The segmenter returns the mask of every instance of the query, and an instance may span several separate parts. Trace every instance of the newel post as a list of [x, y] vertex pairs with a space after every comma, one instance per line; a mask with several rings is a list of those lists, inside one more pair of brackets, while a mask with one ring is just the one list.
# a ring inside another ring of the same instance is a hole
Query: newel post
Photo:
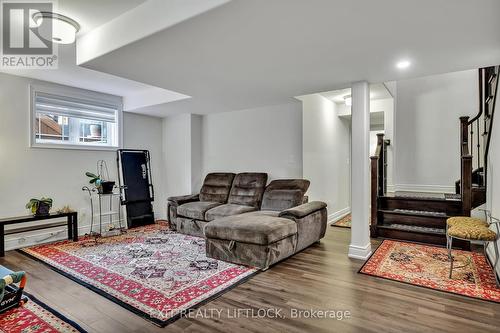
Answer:
[[470, 216], [471, 211], [472, 207], [472, 156], [467, 154], [466, 156], [462, 156], [461, 161], [461, 187], [462, 209], [462, 214], [465, 216]]
[[378, 223], [378, 213], [377, 215], [378, 207], [378, 191], [379, 187], [378, 182], [378, 166], [379, 156], [371, 156], [370, 158], [371, 166], [370, 164], [371, 174], [371, 216], [370, 235], [375, 238], [378, 237], [377, 227]]
[[460, 148], [462, 152], [462, 147], [469, 142], [468, 134], [469, 136], [468, 128], [469, 116], [463, 116], [461, 117], [460, 118], [460, 122], [461, 126], [460, 131], [460, 141], [461, 146]]

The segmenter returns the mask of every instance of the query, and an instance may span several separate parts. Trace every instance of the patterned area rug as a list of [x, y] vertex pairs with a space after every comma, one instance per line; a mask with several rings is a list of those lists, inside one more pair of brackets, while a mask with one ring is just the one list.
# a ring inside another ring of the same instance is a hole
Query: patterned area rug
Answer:
[[22, 307], [14, 308], [4, 313], [0, 314], [0, 331], [6, 333], [49, 333], [62, 332], [66, 333], [86, 332], [82, 328], [59, 313], [34, 297], [25, 293], [29, 297], [29, 301]]
[[349, 214], [344, 217], [331, 224], [332, 226], [336, 227], [351, 228], [351, 214]]
[[77, 242], [64, 241], [26, 248], [20, 251], [47, 264], [57, 271], [159, 325], [164, 326], [178, 318], [186, 310], [200, 305], [216, 297], [256, 273], [256, 269], [232, 264], [207, 258], [205, 254], [205, 239], [181, 234], [169, 230], [165, 225], [158, 224], [132, 229], [121, 235], [99, 239], [97, 245], [93, 238], [85, 238]]
[[449, 279], [449, 264], [447, 252], [445, 248], [395, 241], [385, 240], [361, 269], [360, 273], [388, 279], [471, 297], [500, 303], [500, 288], [496, 287], [494, 274], [484, 255], [479, 253], [457, 250], [452, 250], [455, 262], [452, 279]]

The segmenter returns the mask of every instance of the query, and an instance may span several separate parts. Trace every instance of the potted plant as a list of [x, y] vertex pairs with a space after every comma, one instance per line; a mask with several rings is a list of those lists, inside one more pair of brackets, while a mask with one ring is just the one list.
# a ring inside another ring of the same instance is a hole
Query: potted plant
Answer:
[[49, 198], [42, 197], [41, 199], [32, 198], [26, 205], [26, 209], [30, 210], [32, 214], [39, 216], [49, 215], [50, 209], [52, 208], [53, 200]]
[[111, 194], [115, 185], [115, 181], [108, 181], [101, 178], [101, 176], [95, 174], [90, 172], [86, 172], [86, 176], [90, 178], [89, 183], [94, 185], [97, 189], [100, 194]]

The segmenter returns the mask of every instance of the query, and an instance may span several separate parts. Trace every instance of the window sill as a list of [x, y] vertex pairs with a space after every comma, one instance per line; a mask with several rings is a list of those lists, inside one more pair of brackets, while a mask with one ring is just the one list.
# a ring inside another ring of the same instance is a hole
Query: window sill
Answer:
[[120, 146], [106, 146], [86, 145], [82, 145], [60, 144], [38, 143], [35, 143], [31, 144], [30, 148], [43, 149], [48, 149], [71, 150], [77, 150], [98, 151], [115, 151], [121, 148]]

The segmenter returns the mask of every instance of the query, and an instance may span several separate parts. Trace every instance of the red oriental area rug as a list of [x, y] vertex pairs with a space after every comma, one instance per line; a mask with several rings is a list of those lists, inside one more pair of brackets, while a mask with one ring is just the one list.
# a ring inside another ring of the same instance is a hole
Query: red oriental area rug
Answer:
[[76, 242], [64, 241], [25, 248], [22, 252], [49, 265], [53, 269], [158, 325], [163, 326], [177, 319], [186, 311], [213, 299], [257, 272], [256, 269], [207, 258], [205, 254], [205, 239], [176, 233], [161, 223], [149, 226], [130, 229], [124, 234], [100, 239], [96, 244], [93, 238], [88, 237]]
[[494, 274], [484, 255], [480, 253], [457, 250], [453, 249], [453, 256], [455, 261], [452, 279], [449, 278], [449, 262], [446, 248], [397, 241], [385, 240], [361, 269], [360, 273], [388, 279], [461, 295], [500, 303], [500, 288], [496, 287]]
[[348, 214], [330, 225], [336, 227], [351, 228], [351, 214]]
[[22, 307], [14, 308], [4, 313], [0, 314], [0, 331], [6, 333], [50, 333], [61, 332], [68, 333], [85, 332], [82, 328], [59, 313], [38, 300], [29, 294], [29, 301]]

